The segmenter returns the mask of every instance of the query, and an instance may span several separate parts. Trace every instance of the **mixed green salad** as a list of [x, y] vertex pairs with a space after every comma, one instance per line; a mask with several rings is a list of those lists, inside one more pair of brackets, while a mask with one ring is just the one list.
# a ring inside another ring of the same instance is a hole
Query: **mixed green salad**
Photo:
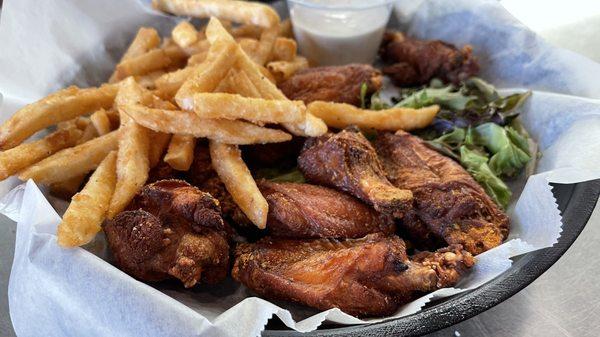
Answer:
[[440, 80], [434, 80], [426, 87], [400, 90], [399, 96], [390, 104], [382, 100], [378, 92], [368, 98], [366, 94], [366, 86], [361, 92], [361, 100], [363, 107], [376, 110], [394, 107], [402, 107], [419, 108], [435, 104], [439, 105], [441, 109], [433, 123], [429, 127], [418, 131], [417, 135], [426, 140], [427, 144], [440, 152], [457, 160], [476, 180], [499, 205], [505, 208], [510, 201], [511, 191], [504, 181], [519, 174], [523, 169], [537, 154], [537, 148], [517, 118], [520, 112], [520, 108], [532, 92], [518, 93], [502, 97], [492, 85], [477, 77], [471, 77], [459, 86], [445, 85]]

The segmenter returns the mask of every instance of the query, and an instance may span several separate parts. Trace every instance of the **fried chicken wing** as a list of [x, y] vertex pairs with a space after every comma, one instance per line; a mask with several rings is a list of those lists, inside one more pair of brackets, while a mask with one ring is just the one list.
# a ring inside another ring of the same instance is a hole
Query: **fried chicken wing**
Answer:
[[174, 278], [181, 280], [185, 287], [192, 287], [202, 278], [202, 282], [213, 283], [221, 281], [227, 274], [229, 262], [229, 247], [226, 231], [226, 225], [221, 217], [218, 200], [181, 180], [162, 180], [146, 186], [140, 191], [126, 210], [102, 225], [117, 265], [126, 272], [137, 278], [147, 281], [156, 281]]
[[414, 208], [404, 217], [402, 226], [415, 241], [426, 247], [434, 246], [440, 241], [449, 244], [462, 244], [471, 254], [478, 254], [497, 246], [507, 237], [509, 229], [509, 218], [499, 208], [472, 177], [457, 163], [426, 146], [421, 139], [399, 130], [396, 134], [388, 133], [379, 136], [375, 145], [389, 180], [399, 188], [411, 190], [414, 196]]
[[427, 84], [432, 78], [438, 78], [445, 82], [457, 83], [479, 73], [479, 65], [477, 60], [472, 54], [472, 47], [468, 44], [460, 50], [453, 45], [437, 40], [425, 41], [407, 37], [400, 32], [388, 31], [384, 36], [380, 51], [380, 55], [383, 60], [393, 64], [383, 68], [384, 74], [389, 75], [397, 86], [413, 86]]
[[366, 64], [350, 64], [342, 66], [315, 67], [299, 71], [293, 76], [279, 85], [280, 89], [289, 99], [296, 100], [301, 100], [308, 104], [313, 101], [330, 101], [355, 105], [360, 105], [360, 91], [364, 82], [367, 86], [367, 94], [369, 95], [380, 89], [382, 85], [382, 78], [381, 73], [370, 65]]
[[301, 239], [308, 238], [360, 238], [371, 233], [382, 232], [388, 234], [394, 233], [395, 226], [391, 217], [379, 213], [360, 201], [346, 194], [324, 187], [315, 185], [294, 183], [279, 183], [262, 180], [258, 185], [269, 206], [267, 229], [272, 236]]
[[358, 239], [350, 239], [342, 241], [328, 239], [308, 240], [290, 240], [265, 238], [254, 244], [240, 244], [236, 251], [236, 258], [232, 273], [233, 277], [260, 295], [271, 298], [295, 301], [322, 310], [336, 307], [351, 315], [362, 316], [381, 316], [393, 314], [401, 304], [409, 302], [421, 293], [433, 291], [441, 287], [453, 285], [458, 278], [448, 277], [461, 274], [466, 269], [473, 265], [473, 258], [469, 253], [461, 250], [459, 246], [452, 246], [441, 252], [412, 261], [406, 255], [404, 242], [400, 238], [377, 233]]
[[317, 184], [334, 187], [350, 194], [373, 206], [378, 211], [385, 214], [390, 214], [396, 217], [402, 217], [412, 206], [412, 193], [408, 190], [395, 187], [388, 181], [375, 151], [371, 144], [361, 133], [354, 129], [347, 129], [335, 134], [327, 134], [320, 137], [307, 140], [301, 154], [298, 158], [298, 166], [308, 180]]

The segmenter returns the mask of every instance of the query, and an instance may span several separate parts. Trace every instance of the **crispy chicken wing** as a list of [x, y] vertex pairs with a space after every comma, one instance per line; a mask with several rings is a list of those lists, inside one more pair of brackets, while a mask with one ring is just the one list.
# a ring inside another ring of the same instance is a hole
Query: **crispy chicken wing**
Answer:
[[418, 138], [399, 130], [396, 134], [386, 133], [379, 136], [375, 146], [384, 166], [388, 178], [395, 186], [412, 191], [415, 199], [413, 210], [408, 213], [403, 220], [403, 227], [416, 242], [427, 247], [434, 246], [441, 241], [450, 244], [462, 244], [471, 254], [478, 254], [497, 246], [507, 237], [509, 229], [509, 218], [498, 207], [472, 177], [459, 164], [429, 148]]
[[148, 281], [156, 281], [174, 278], [181, 280], [186, 287], [193, 287], [202, 278], [203, 282], [214, 283], [221, 281], [227, 274], [229, 262], [229, 246], [226, 233], [226, 225], [221, 217], [218, 201], [206, 193], [180, 180], [162, 180], [146, 186], [142, 189], [125, 211], [102, 225], [117, 265], [126, 272], [137, 278]]
[[298, 158], [298, 166], [308, 180], [317, 184], [335, 187], [356, 197], [371, 205], [378, 211], [385, 214], [390, 214], [396, 217], [400, 217], [412, 207], [412, 193], [408, 190], [395, 187], [387, 179], [380, 162], [374, 149], [367, 139], [359, 131], [352, 129], [347, 129], [335, 134], [327, 134], [320, 137], [307, 140], [301, 154]]
[[295, 301], [322, 310], [336, 307], [351, 315], [364, 316], [381, 316], [393, 314], [400, 304], [406, 303], [422, 293], [453, 285], [464, 270], [473, 265], [473, 258], [469, 253], [461, 250], [459, 246], [448, 247], [443, 251], [420, 257], [418, 261], [410, 261], [406, 254], [404, 242], [400, 238], [377, 233], [358, 239], [350, 239], [342, 241], [328, 239], [306, 240], [290, 240], [265, 238], [254, 244], [240, 244], [236, 251], [236, 258], [232, 273], [233, 277], [260, 295], [271, 298]]
[[389, 234], [395, 232], [395, 226], [391, 217], [379, 213], [360, 201], [346, 194], [324, 187], [315, 185], [294, 183], [277, 183], [264, 180], [259, 182], [259, 187], [269, 206], [267, 228], [271, 236], [301, 239], [306, 238], [359, 238], [371, 233], [381, 232]]
[[383, 72], [391, 77], [394, 83], [399, 86], [413, 86], [427, 84], [432, 78], [438, 78], [445, 82], [457, 83], [479, 73], [479, 65], [477, 60], [472, 54], [472, 48], [469, 44], [459, 50], [453, 45], [437, 40], [427, 41], [410, 38], [405, 36], [401, 32], [389, 31], [385, 34], [380, 51], [380, 55], [383, 60], [393, 64], [383, 68]]
[[278, 86], [289, 99], [297, 100], [301, 100], [307, 103], [318, 100], [352, 104], [357, 106], [361, 104], [360, 97], [361, 86], [364, 82], [367, 86], [367, 94], [369, 95], [380, 89], [382, 84], [382, 78], [381, 73], [370, 65], [366, 64], [351, 64], [342, 66], [315, 67], [302, 70]]

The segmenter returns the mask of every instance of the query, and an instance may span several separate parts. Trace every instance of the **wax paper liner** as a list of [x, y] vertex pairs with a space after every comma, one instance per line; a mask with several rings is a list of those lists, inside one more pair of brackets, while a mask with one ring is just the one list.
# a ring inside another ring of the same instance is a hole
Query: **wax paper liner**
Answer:
[[[376, 322], [383, 319], [359, 320], [336, 309], [319, 312], [286, 302], [273, 303], [253, 296], [251, 292], [230, 279], [216, 286], [199, 286], [187, 291], [175, 283], [145, 284], [133, 279], [105, 261], [108, 255], [103, 235], [83, 249], [62, 250], [56, 243], [55, 228], [60, 219], [48, 200], [60, 208], [64, 206], [46, 198], [32, 181], [10, 190], [19, 183], [13, 178], [0, 184], [0, 212], [18, 223], [15, 256], [9, 286], [10, 314], [18, 336], [37, 336], [42, 332], [48, 336], [199, 336], [257, 336], [274, 314], [286, 325], [299, 331], [313, 331], [325, 320], [345, 324]], [[438, 290], [405, 305], [390, 319], [417, 312], [431, 300], [450, 296], [478, 286], [501, 274], [511, 266], [510, 257], [553, 245], [560, 236], [561, 219], [549, 182], [572, 183], [600, 178], [600, 102], [589, 97], [600, 97], [600, 66], [582, 56], [550, 46], [514, 19], [495, 1], [411, 1], [399, 1], [396, 7], [396, 23], [406, 32], [420, 38], [440, 38], [459, 45], [471, 43], [480, 59], [484, 78], [510, 92], [523, 87], [536, 90], [523, 109], [522, 120], [543, 153], [534, 176], [510, 183], [517, 196], [508, 211], [512, 220], [510, 239], [502, 245], [478, 256], [476, 266], [455, 288]], [[4, 98], [0, 107], [0, 120], [4, 120], [21, 106], [69, 84], [94, 85], [106, 78], [139, 25], [153, 26], [166, 34], [178, 19], [153, 12], [145, 2], [132, 0], [59, 0], [51, 2], [35, 2], [31, 0], [6, 0], [0, 21], [0, 88]]]

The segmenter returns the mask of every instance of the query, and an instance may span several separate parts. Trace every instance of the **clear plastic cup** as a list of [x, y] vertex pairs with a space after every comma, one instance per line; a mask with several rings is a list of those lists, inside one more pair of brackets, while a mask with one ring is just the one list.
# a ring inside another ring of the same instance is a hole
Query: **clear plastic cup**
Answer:
[[372, 63], [375, 59], [386, 26], [393, 6], [394, 0], [287, 0], [295, 35], [301, 53], [308, 58], [311, 63], [318, 65], [330, 65], [354, 63]]

